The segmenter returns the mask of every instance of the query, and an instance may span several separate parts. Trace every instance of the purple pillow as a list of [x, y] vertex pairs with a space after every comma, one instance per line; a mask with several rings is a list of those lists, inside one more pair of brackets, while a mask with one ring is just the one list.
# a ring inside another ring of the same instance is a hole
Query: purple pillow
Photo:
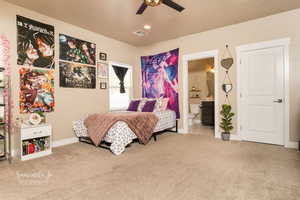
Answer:
[[128, 111], [137, 111], [138, 109], [139, 103], [140, 105], [140, 100], [134, 100], [132, 101], [131, 101], [127, 110]]
[[153, 112], [155, 107], [156, 101], [157, 100], [153, 100], [151, 101], [147, 101], [144, 106], [142, 110], [142, 112]]

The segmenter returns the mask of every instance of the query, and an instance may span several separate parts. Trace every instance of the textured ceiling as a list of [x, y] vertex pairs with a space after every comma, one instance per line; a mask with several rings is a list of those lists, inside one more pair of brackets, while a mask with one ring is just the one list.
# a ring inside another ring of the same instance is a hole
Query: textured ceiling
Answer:
[[[147, 8], [143, 15], [139, 16], [135, 15], [138, 8], [143, 0], [6, 0], [6, 1], [38, 12], [46, 15], [81, 27], [106, 36], [137, 46], [141, 46], [190, 34], [204, 31], [242, 22], [249, 20], [266, 16], [293, 9], [300, 8], [300, 0], [173, 0], [186, 8], [182, 13], [180, 13], [164, 5], [153, 8]], [[144, 37], [138, 37], [132, 34], [132, 32], [143, 28], [144, 23], [152, 25], [152, 30]]]

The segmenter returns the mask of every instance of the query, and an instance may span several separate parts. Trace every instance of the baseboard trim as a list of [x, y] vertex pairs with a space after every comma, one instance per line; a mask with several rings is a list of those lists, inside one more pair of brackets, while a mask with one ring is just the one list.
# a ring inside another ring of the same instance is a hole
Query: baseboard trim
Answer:
[[[241, 137], [240, 136], [235, 134], [231, 134], [230, 136], [230, 140], [235, 141], [242, 141]], [[215, 137], [215, 138], [220, 139], [221, 139], [221, 134], [217, 134]]]
[[298, 142], [294, 142], [290, 141], [285, 145], [285, 148], [296, 149], [298, 149]]
[[60, 140], [54, 141], [52, 145], [53, 149], [54, 148], [66, 145], [75, 143], [79, 142], [79, 139], [76, 137], [71, 137], [73, 138], [68, 138]]
[[178, 129], [178, 133], [181, 134], [187, 134], [187, 131], [184, 129]]
[[231, 140], [238, 141], [242, 141], [241, 137], [239, 135], [231, 134], [230, 136]]
[[[296, 149], [300, 148], [297, 146], [299, 145], [298, 142], [295, 142], [289, 141], [288, 144], [287, 144], [283, 147], [292, 149]], [[242, 141], [242, 139], [239, 135], [231, 134], [230, 136], [230, 140], [235, 141]], [[221, 134], [219, 134], [215, 136], [215, 138], [220, 139], [221, 139]]]

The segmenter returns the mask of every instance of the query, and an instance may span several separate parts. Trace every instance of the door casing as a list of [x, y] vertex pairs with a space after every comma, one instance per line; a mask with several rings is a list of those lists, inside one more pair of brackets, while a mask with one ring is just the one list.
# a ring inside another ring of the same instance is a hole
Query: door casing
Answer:
[[216, 138], [220, 138], [219, 127], [218, 125], [219, 119], [218, 115], [219, 111], [218, 112], [219, 104], [219, 85], [218, 81], [219, 79], [218, 75], [219, 71], [219, 50], [210, 50], [212, 51], [207, 51], [190, 54], [183, 55], [183, 69], [182, 73], [183, 91], [183, 100], [182, 98], [183, 105], [183, 109], [182, 107], [183, 112], [182, 116], [183, 122], [183, 128], [178, 132], [185, 134], [189, 133], [188, 118], [189, 97], [188, 94], [189, 90], [188, 81], [188, 62], [194, 60], [203, 59], [213, 57], [214, 59], [214, 66], [215, 92], [214, 96], [215, 106], [215, 129], [214, 133]]
[[284, 117], [283, 115], [284, 121], [284, 146], [288, 148], [289, 147], [293, 146], [292, 142], [290, 142], [289, 135], [290, 130], [289, 125], [289, 50], [290, 38], [283, 38], [285, 39], [281, 39], [263, 42], [251, 44], [244, 45], [236, 47], [237, 61], [237, 117], [237, 135], [241, 138], [242, 138], [241, 119], [241, 87], [240, 87], [242, 79], [241, 78], [241, 69], [242, 65], [241, 61], [243, 52], [258, 50], [276, 47], [282, 47], [284, 52], [284, 100], [283, 104], [284, 108]]

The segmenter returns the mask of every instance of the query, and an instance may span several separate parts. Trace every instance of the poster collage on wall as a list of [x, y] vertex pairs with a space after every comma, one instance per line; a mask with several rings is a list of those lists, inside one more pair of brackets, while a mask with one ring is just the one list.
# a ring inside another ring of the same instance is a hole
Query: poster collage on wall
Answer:
[[[20, 97], [19, 101], [20, 109], [20, 113], [47, 112], [53, 112], [55, 104], [54, 92], [55, 48], [55, 33], [54, 26], [49, 25], [21, 16], [17, 16], [17, 63], [20, 67], [19, 71], [20, 77]], [[64, 34], [59, 34], [59, 86], [66, 88], [86, 88], [95, 89], [97, 76], [100, 80], [100, 89], [107, 89], [108, 73], [107, 53], [99, 53], [100, 62], [96, 62], [96, 44], [78, 39]], [[178, 99], [178, 68], [179, 48], [171, 51], [151, 56], [145, 56], [141, 58], [143, 86], [143, 97], [150, 98], [158, 98], [162, 97], [169, 98], [168, 108], [175, 111], [178, 119], [180, 117]]]
[[75, 88], [96, 88], [96, 44], [95, 44], [68, 36], [63, 34], [59, 34], [60, 54], [59, 56], [60, 60], [59, 65], [60, 83], [60, 87]]
[[[55, 33], [54, 26], [46, 24], [22, 16], [16, 15], [17, 31], [17, 63], [19, 67], [20, 83], [20, 95], [19, 99], [20, 113], [47, 112], [53, 112], [55, 104], [54, 95], [55, 57]], [[82, 40], [63, 34], [59, 34], [59, 86], [65, 88], [96, 88], [96, 84], [97, 72], [103, 76], [107, 76], [107, 69], [100, 72], [99, 64], [96, 61], [96, 44]], [[99, 56], [106, 59], [107, 56], [104, 52]]]
[[20, 67], [19, 71], [20, 75], [20, 97], [19, 101], [20, 109], [20, 113], [45, 112], [53, 112], [55, 103], [54, 98], [54, 70], [55, 66], [54, 57], [54, 27], [50, 25], [44, 24], [21, 16], [17, 16], [17, 63]]

